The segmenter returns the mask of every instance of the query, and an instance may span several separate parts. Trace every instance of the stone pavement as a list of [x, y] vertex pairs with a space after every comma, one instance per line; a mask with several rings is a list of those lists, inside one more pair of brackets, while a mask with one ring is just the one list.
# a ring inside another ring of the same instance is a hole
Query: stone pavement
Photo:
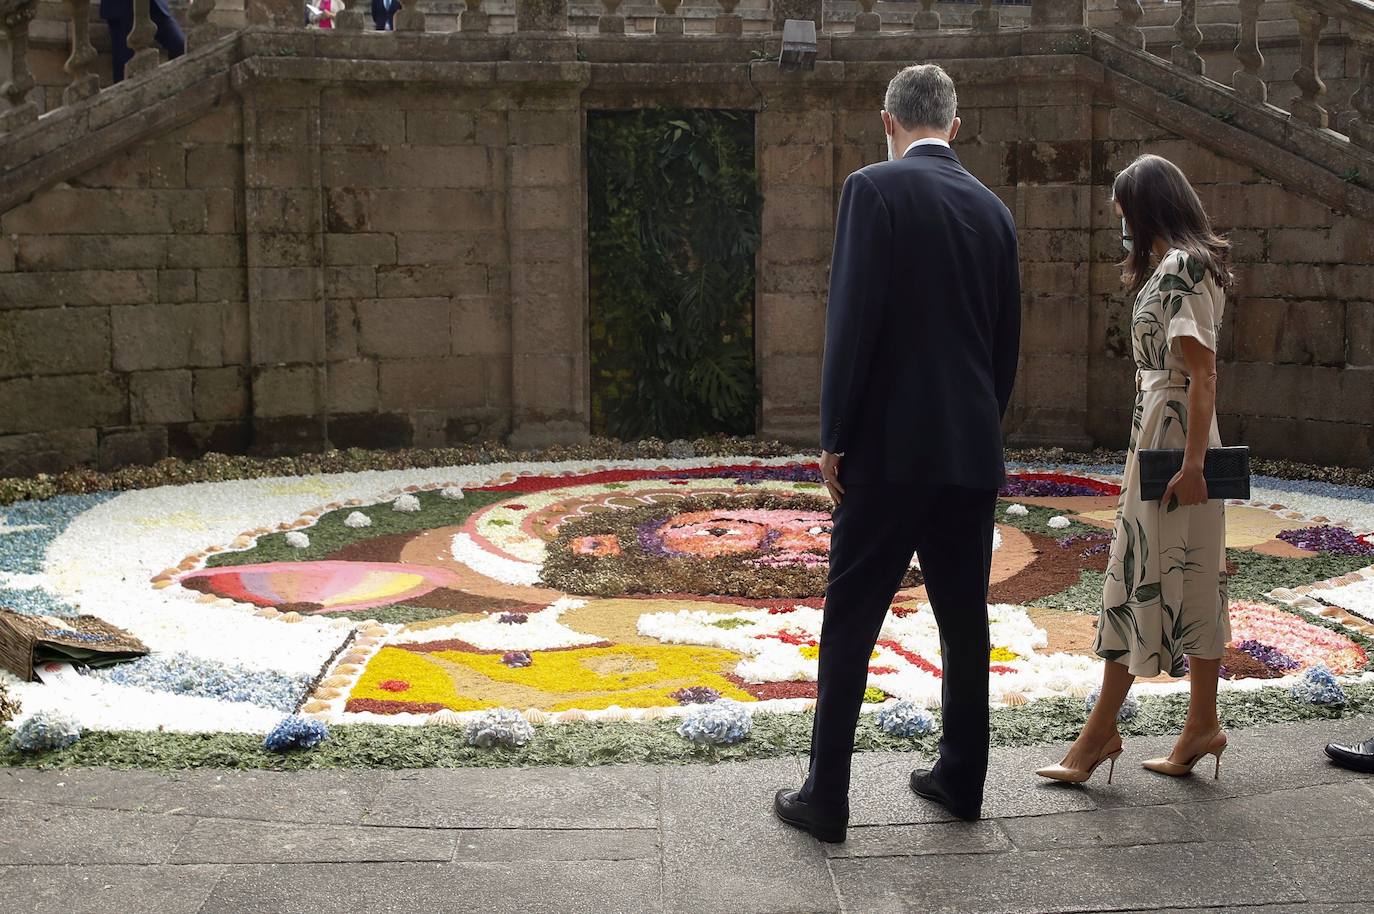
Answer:
[[906, 774], [920, 758], [902, 753], [863, 754], [856, 759], [852, 823], [847, 844], [825, 847], [775, 822], [768, 813], [774, 789], [799, 782], [803, 758], [708, 766], [313, 772], [219, 772], [0, 771], [0, 911], [4, 914], [294, 914], [298, 912], [535, 912], [743, 914], [935, 912], [1233, 911], [1320, 914], [1367, 912], [1374, 901], [1374, 781], [1328, 765], [1319, 749], [1330, 739], [1353, 740], [1374, 734], [1374, 715], [1340, 722], [1262, 728], [1234, 733], [1220, 779], [1166, 780], [1137, 768], [1138, 760], [1167, 751], [1169, 738], [1132, 740], [1110, 787], [1103, 771], [1088, 789], [1038, 783], [1031, 770], [1060, 756], [1063, 746], [995, 751], [983, 822], [955, 823], [909, 793]]

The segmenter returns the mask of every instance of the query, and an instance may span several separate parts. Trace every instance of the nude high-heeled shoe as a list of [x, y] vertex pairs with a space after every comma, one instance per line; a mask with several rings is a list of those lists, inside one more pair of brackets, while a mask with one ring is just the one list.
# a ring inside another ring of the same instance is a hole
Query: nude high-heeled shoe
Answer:
[[1119, 737], [1107, 744], [1102, 753], [1090, 768], [1083, 770], [1073, 768], [1060, 764], [1045, 767], [1037, 770], [1036, 774], [1041, 777], [1062, 782], [1080, 784], [1088, 781], [1104, 761], [1109, 763], [1108, 785], [1112, 783], [1115, 761], [1125, 749]]
[[1142, 763], [1143, 767], [1154, 772], [1173, 777], [1184, 777], [1190, 775], [1198, 762], [1209, 754], [1215, 758], [1214, 779], [1219, 779], [1221, 757], [1227, 746], [1227, 737], [1223, 731], [1214, 736], [1203, 750], [1184, 763], [1173, 762], [1169, 757], [1151, 759]]

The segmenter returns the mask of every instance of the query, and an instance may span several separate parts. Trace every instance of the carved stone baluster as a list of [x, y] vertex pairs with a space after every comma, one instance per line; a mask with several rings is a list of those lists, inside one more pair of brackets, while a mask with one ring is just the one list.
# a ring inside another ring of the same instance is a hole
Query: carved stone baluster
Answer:
[[603, 12], [598, 19], [598, 31], [602, 34], [625, 34], [625, 18], [618, 11], [624, 0], [602, 0]]
[[426, 14], [417, 8], [417, 0], [398, 0], [399, 8], [394, 17], [393, 22], [395, 31], [422, 32], [426, 31]]
[[1321, 32], [1326, 26], [1328, 17], [1323, 13], [1299, 3], [1294, 4], [1293, 12], [1299, 28], [1300, 36], [1299, 67], [1293, 75], [1293, 81], [1301, 92], [1301, 96], [1293, 100], [1290, 106], [1292, 118], [1315, 127], [1324, 128], [1328, 126], [1328, 112], [1320, 103], [1326, 92], [1326, 86], [1319, 75], [1319, 45]]
[[127, 40], [128, 46], [133, 53], [125, 68], [126, 77], [133, 77], [154, 70], [161, 62], [160, 54], [154, 44], [156, 28], [150, 17], [150, 0], [134, 0], [133, 12], [134, 16], [133, 26]]
[[681, 35], [684, 31], [684, 20], [677, 12], [682, 0], [657, 0], [658, 5], [665, 15], [655, 17], [654, 34]]
[[914, 14], [913, 21], [913, 30], [918, 31], [938, 31], [941, 26], [940, 14], [933, 7], [936, 0], [921, 0], [922, 10]]
[[216, 7], [218, 0], [192, 0], [188, 13], [189, 26], [186, 34], [188, 48], [192, 49], [202, 47], [216, 40], [219, 36], [218, 28], [207, 20]]
[[1116, 4], [1120, 14], [1118, 23], [1113, 31], [1116, 37], [1125, 44], [1144, 50], [1146, 46], [1145, 37], [1138, 24], [1143, 15], [1143, 8], [1139, 0], [1116, 0]]
[[71, 79], [63, 94], [63, 104], [68, 105], [74, 104], [97, 93], [100, 87], [99, 78], [92, 70], [92, 65], [98, 58], [98, 53], [90, 41], [90, 12], [91, 0], [65, 0], [71, 20], [69, 30], [71, 51], [63, 69]]
[[1351, 38], [1355, 52], [1359, 55], [1360, 64], [1357, 88], [1351, 98], [1351, 106], [1356, 116], [1350, 123], [1349, 134], [1353, 142], [1367, 149], [1374, 150], [1374, 30], [1351, 27]]
[[1000, 11], [993, 6], [992, 0], [981, 0], [981, 8], [973, 12], [971, 19], [972, 28], [977, 31], [995, 31], [1000, 29]]
[[1241, 66], [1232, 76], [1232, 87], [1243, 97], [1262, 103], [1267, 100], [1267, 87], [1259, 72], [1265, 60], [1258, 45], [1258, 14], [1264, 0], [1240, 0], [1240, 36], [1234, 53]]
[[1180, 14], [1175, 24], [1175, 31], [1179, 42], [1172, 48], [1171, 57], [1173, 64], [1192, 73], [1203, 74], [1205, 70], [1204, 62], [1197, 49], [1202, 39], [1202, 33], [1197, 23], [1196, 12], [1196, 0], [1182, 0]]
[[881, 32], [881, 14], [872, 11], [876, 0], [858, 0], [862, 9], [856, 16], [854, 28], [856, 32]]
[[[355, 33], [364, 31], [366, 27], [363, 10], [356, 8], [346, 7], [343, 11], [337, 14], [334, 24], [334, 28], [326, 31], [330, 33]], [[367, 19], [370, 20], [370, 13]]]
[[742, 35], [743, 29], [743, 17], [734, 12], [738, 5], [739, 0], [718, 0], [723, 12], [715, 19], [715, 30], [717, 34], [734, 35]]
[[465, 0], [465, 9], [460, 13], [459, 22], [459, 30], [463, 32], [480, 33], [486, 33], [490, 31], [489, 15], [481, 9], [482, 0]]
[[4, 133], [36, 120], [38, 116], [37, 105], [27, 97], [36, 83], [27, 61], [29, 25], [36, 12], [38, 0], [0, 0], [0, 20], [9, 42], [10, 60], [4, 83], [0, 85], [0, 94], [5, 100], [0, 106], [0, 133]]

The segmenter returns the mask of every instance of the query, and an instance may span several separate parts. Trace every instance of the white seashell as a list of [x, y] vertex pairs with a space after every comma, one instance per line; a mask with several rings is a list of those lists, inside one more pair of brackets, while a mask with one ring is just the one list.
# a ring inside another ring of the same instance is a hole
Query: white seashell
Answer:
[[347, 516], [344, 521], [344, 525], [351, 528], [363, 528], [372, 526], [372, 520], [365, 514], [358, 511], [354, 511]]
[[1060, 515], [1050, 518], [1047, 523], [1047, 526], [1053, 529], [1063, 529], [1069, 527], [1071, 522], [1067, 517]]
[[293, 531], [286, 534], [285, 540], [287, 544], [295, 548], [308, 548], [310, 544], [309, 537], [304, 533], [297, 531]]
[[442, 489], [440, 493], [441, 497], [448, 500], [462, 500], [465, 496], [463, 489], [457, 486], [450, 486]]
[[415, 495], [409, 494], [404, 494], [399, 496], [393, 501], [392, 506], [393, 510], [404, 513], [416, 513], [420, 511], [421, 507], [418, 499]]
[[1029, 509], [1024, 505], [1017, 503], [1013, 503], [1008, 505], [1005, 510], [1005, 514], [1011, 516], [1025, 516], [1029, 514]]
[[427, 723], [444, 726], [460, 726], [464, 723], [459, 713], [450, 709], [444, 709], [433, 714], [428, 718]]

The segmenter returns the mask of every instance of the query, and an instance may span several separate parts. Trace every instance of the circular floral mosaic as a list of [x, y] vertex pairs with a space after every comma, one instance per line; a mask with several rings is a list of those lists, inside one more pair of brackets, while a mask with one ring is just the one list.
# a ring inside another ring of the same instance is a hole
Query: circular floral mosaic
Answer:
[[[36, 615], [92, 614], [130, 631], [153, 650], [146, 658], [93, 673], [31, 684], [8, 680], [27, 714], [58, 709], [90, 728], [265, 731], [293, 709], [332, 723], [422, 723], [494, 708], [515, 708], [531, 721], [664, 717], [728, 698], [759, 712], [804, 711], [814, 699], [832, 510], [813, 463], [801, 458], [468, 467], [211, 483], [16, 504], [0, 524], [0, 604]], [[1374, 606], [1374, 492], [1258, 478], [1253, 501], [1227, 507], [1233, 636], [1222, 667], [1226, 689], [1284, 688], [1320, 665], [1348, 679], [1370, 677]], [[999, 502], [990, 598], [992, 697], [1014, 707], [1052, 696], [1086, 697], [1101, 675], [1091, 647], [1116, 504], [1120, 467], [1015, 467]], [[870, 658], [867, 702], [935, 707], [941, 691], [940, 643], [915, 556]], [[1187, 683], [1162, 679], [1139, 684], [1140, 693], [1186, 690]]]

